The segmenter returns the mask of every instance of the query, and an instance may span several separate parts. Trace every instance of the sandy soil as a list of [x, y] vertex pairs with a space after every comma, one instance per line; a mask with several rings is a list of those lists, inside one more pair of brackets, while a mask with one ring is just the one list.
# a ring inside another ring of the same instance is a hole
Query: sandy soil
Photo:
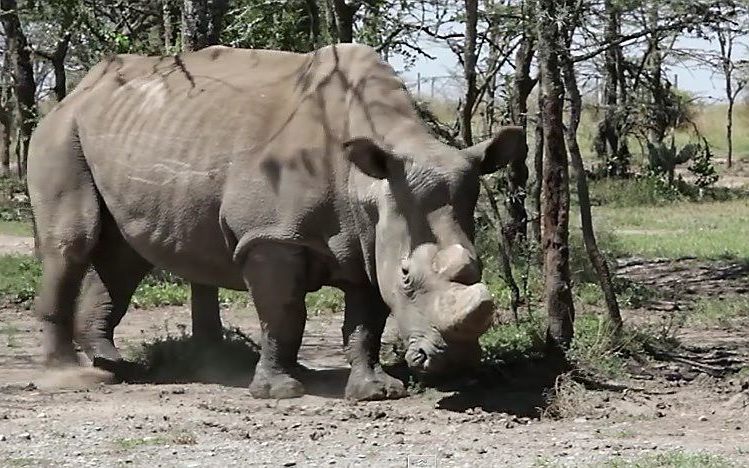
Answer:
[[[458, 390], [414, 389], [412, 396], [398, 401], [351, 403], [342, 398], [347, 371], [341, 351], [340, 315], [310, 316], [301, 353], [302, 363], [314, 369], [305, 381], [311, 394], [299, 399], [280, 401], [253, 400], [246, 389], [252, 366], [231, 385], [198, 383], [168, 384], [113, 384], [84, 386], [61, 388], [68, 374], [45, 375], [40, 365], [40, 327], [28, 310], [0, 309], [0, 466], [297, 466], [452, 467], [538, 466], [549, 462], [576, 466], [673, 450], [706, 451], [734, 460], [739, 466], [749, 466], [749, 384], [739, 376], [710, 377], [701, 366], [719, 359], [737, 368], [749, 364], [749, 324], [730, 328], [684, 328], [679, 335], [690, 351], [683, 361], [656, 362], [630, 382], [633, 391], [580, 391], [571, 414], [558, 420], [539, 414], [544, 404], [544, 390], [530, 369], [508, 369], [488, 384], [467, 385]], [[622, 271], [639, 281], [703, 278], [686, 283], [695, 290], [712, 283], [708, 271], [731, 272], [731, 294], [748, 283], [749, 273], [727, 265], [692, 265], [630, 261], [622, 263]], [[189, 329], [189, 311], [181, 306], [151, 310], [131, 310], [117, 330], [117, 344], [126, 349], [185, 326]], [[239, 327], [252, 337], [257, 337], [258, 323], [252, 310], [227, 310], [222, 313], [226, 325]], [[653, 309], [625, 312], [628, 320], [645, 320], [666, 312]], [[678, 310], [689, 294], [673, 295]]]

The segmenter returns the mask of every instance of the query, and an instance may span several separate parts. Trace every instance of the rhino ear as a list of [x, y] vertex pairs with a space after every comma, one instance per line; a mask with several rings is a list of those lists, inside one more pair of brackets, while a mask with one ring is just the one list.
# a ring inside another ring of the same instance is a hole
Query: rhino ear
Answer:
[[371, 177], [379, 179], [384, 179], [388, 177], [389, 173], [390, 162], [396, 158], [392, 153], [384, 148], [370, 138], [362, 137], [357, 137], [344, 142], [343, 146], [348, 159], [360, 170], [365, 174]]
[[489, 139], [463, 150], [464, 155], [478, 165], [482, 174], [488, 174], [493, 173], [509, 164], [512, 160], [525, 159], [527, 155], [527, 148], [525, 130], [520, 126], [506, 126], [501, 128], [493, 138]]

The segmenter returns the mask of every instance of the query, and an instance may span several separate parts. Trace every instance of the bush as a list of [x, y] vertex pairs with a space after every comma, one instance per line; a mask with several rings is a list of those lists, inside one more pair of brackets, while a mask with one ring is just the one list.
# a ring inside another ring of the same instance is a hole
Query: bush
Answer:
[[6, 255], [0, 257], [0, 301], [13, 303], [29, 307], [33, 301], [41, 276], [41, 265], [36, 258], [26, 255]]
[[31, 219], [32, 215], [30, 202], [26, 192], [25, 185], [23, 181], [13, 178], [0, 178], [0, 221], [27, 221]]
[[627, 179], [601, 179], [590, 183], [591, 203], [595, 205], [605, 205], [615, 207], [651, 206], [663, 205], [686, 199], [677, 187], [668, 184], [656, 176], [648, 175]]

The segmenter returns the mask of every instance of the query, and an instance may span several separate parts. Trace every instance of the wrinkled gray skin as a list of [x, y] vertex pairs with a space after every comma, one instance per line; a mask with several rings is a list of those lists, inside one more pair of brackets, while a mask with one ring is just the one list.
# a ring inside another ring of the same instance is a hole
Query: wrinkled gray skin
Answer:
[[75, 363], [74, 337], [92, 357], [120, 360], [112, 340], [113, 330], [127, 308], [134, 289], [153, 266], [172, 271], [205, 290], [209, 310], [214, 287], [251, 291], [262, 326], [261, 357], [249, 390], [257, 398], [283, 398], [303, 395], [303, 385], [293, 376], [306, 318], [305, 294], [328, 284], [345, 292], [344, 346], [352, 369], [345, 393], [351, 399], [397, 398], [405, 394], [402, 383], [383, 372], [378, 355], [386, 316], [392, 313], [407, 347], [406, 360], [415, 372], [432, 375], [469, 367], [479, 361], [478, 337], [487, 329], [494, 307], [486, 286], [480, 282], [481, 269], [473, 243], [473, 213], [479, 191], [479, 174], [491, 173], [527, 151], [521, 128], [504, 128], [492, 139], [462, 152], [438, 142], [421, 122], [401, 81], [370, 47], [341, 44], [305, 54], [213, 47], [173, 58], [117, 56], [94, 67], [71, 94], [41, 121], [32, 139], [28, 167], [28, 184], [39, 237], [44, 276], [36, 307], [43, 326], [44, 357], [50, 367]]

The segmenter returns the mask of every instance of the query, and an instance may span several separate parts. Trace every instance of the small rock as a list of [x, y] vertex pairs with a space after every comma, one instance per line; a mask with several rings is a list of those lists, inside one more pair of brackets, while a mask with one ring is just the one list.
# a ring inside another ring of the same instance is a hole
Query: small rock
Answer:
[[31, 434], [27, 432], [19, 434], [19, 438], [29, 440], [31, 439]]
[[479, 450], [478, 448], [478, 453], [481, 454], [486, 454], [487, 452], [488, 451], [484, 448], [480, 448]]
[[296, 466], [296, 462], [287, 462], [282, 466], [287, 467], [289, 467]]
[[35, 417], [40, 418], [45, 418], [48, 416], [44, 413], [40, 413]]
[[0, 435], [0, 442], [5, 441], [7, 440], [6, 436], [1, 434]]
[[699, 421], [703, 421], [702, 422], [708, 421], [708, 418], [705, 416], [703, 415], [699, 417]]

